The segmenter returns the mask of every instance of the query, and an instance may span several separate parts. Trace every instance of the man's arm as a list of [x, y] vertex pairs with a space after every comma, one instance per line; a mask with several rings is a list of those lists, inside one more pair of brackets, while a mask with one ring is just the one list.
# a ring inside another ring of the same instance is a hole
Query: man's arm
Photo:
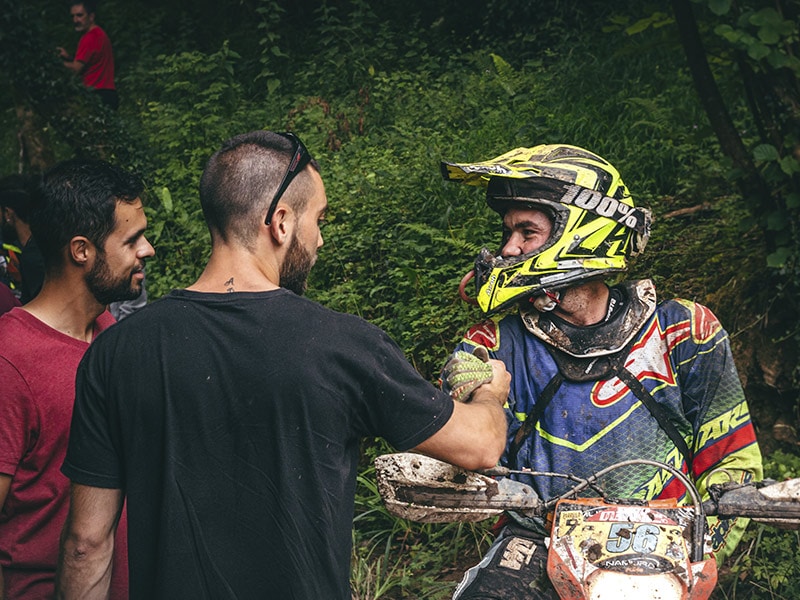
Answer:
[[108, 594], [111, 579], [115, 532], [123, 504], [122, 490], [97, 488], [72, 483], [71, 488], [71, 503], [68, 517], [61, 535], [61, 549], [56, 579], [57, 599], [105, 599]]
[[68, 69], [77, 75], [81, 74], [85, 68], [86, 65], [83, 62], [75, 60], [70, 61], [64, 60], [63, 65]]
[[[13, 481], [19, 465], [37, 429], [38, 418], [37, 413], [37, 405], [31, 395], [31, 389], [27, 382], [7, 356], [3, 355], [0, 359], [0, 408], [0, 460], [2, 471], [0, 475], [0, 511], [4, 508], [10, 494]], [[6, 597], [4, 574], [0, 567], [0, 600]], [[8, 336], [4, 335], [1, 343], [7, 343]]]
[[492, 381], [482, 385], [473, 392], [470, 403], [455, 402], [452, 416], [438, 432], [417, 446], [414, 450], [438, 459], [472, 470], [494, 467], [505, 449], [506, 442], [507, 422], [503, 406], [508, 398], [511, 378], [503, 363], [498, 360], [490, 360], [493, 372]]
[[[11, 485], [12, 476], [0, 473], [0, 511], [3, 508]], [[2, 567], [0, 565], [0, 600], [5, 600], [5, 588]]]
[[[684, 408], [690, 418], [695, 435], [691, 445], [695, 457], [691, 470], [698, 490], [704, 499], [708, 499], [708, 486], [713, 482], [720, 483], [729, 479], [736, 482], [759, 481], [763, 478], [762, 459], [750, 413], [733, 358], [728, 335], [714, 314], [706, 307], [689, 301], [677, 300], [676, 305], [683, 308], [671, 319], [674, 324], [682, 322], [690, 325], [691, 337], [670, 350], [670, 360], [679, 365], [678, 381], [684, 401]], [[711, 552], [719, 566], [734, 551], [743, 534], [748, 522], [746, 518], [723, 519], [708, 517]]]
[[80, 75], [84, 69], [86, 65], [82, 62], [74, 59], [63, 47], [58, 47], [57, 50], [63, 62], [64, 66], [76, 74]]

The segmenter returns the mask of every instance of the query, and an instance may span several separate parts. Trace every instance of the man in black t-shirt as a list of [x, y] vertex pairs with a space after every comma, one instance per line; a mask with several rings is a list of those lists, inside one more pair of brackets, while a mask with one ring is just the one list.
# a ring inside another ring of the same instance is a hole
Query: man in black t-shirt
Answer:
[[62, 471], [72, 480], [72, 504], [63, 539], [59, 587], [62, 597], [79, 598], [105, 587], [116, 519], [127, 496], [131, 598], [250, 598], [350, 600], [349, 565], [359, 441], [366, 436], [382, 436], [399, 450], [413, 449], [470, 469], [494, 467], [505, 444], [506, 420], [502, 409], [511, 379], [499, 361], [491, 361], [493, 378], [475, 390], [469, 404], [458, 403], [420, 377], [385, 333], [356, 316], [337, 313], [301, 297], [322, 240], [319, 227], [328, 205], [318, 166], [295, 135], [259, 131], [231, 138], [208, 162], [200, 184], [200, 200], [212, 239], [212, 254], [201, 277], [187, 289], [175, 291], [124, 320], [94, 341], [79, 370], [69, 449]]

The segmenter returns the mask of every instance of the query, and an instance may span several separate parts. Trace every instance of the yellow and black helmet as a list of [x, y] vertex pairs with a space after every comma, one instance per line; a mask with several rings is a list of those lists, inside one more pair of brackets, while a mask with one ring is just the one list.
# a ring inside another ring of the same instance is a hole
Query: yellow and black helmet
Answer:
[[635, 206], [627, 188], [614, 167], [600, 156], [578, 147], [558, 144], [516, 149], [488, 161], [473, 163], [441, 163], [444, 179], [487, 187], [487, 203], [502, 216], [511, 207], [528, 207], [545, 212], [552, 220], [551, 235], [545, 244], [532, 253], [504, 258], [483, 249], [476, 260], [474, 272], [477, 294], [475, 300], [484, 312], [491, 314], [522, 300], [535, 298], [584, 281], [627, 269], [629, 259], [642, 252], [650, 235], [651, 211]]

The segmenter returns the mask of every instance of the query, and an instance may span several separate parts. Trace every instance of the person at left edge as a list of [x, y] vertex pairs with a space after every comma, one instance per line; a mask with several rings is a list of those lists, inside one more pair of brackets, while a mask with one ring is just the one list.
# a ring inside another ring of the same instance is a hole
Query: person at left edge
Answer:
[[[0, 570], [0, 598], [26, 600], [54, 597], [59, 538], [70, 504], [68, 479], [58, 470], [65, 457], [75, 390], [75, 375], [79, 362], [94, 338], [114, 322], [106, 307], [111, 301], [139, 295], [145, 259], [155, 254], [144, 234], [147, 223], [140, 198], [143, 187], [140, 179], [106, 162], [73, 159], [56, 166], [44, 175], [41, 188], [32, 198], [31, 229], [39, 241], [46, 268], [45, 284], [39, 294], [29, 303], [0, 316]], [[118, 528], [120, 553], [113, 565], [112, 599], [127, 598], [126, 517], [123, 511]]]
[[[301, 296], [323, 240], [320, 227], [329, 206], [317, 163], [295, 135], [256, 130], [228, 140], [210, 159], [200, 181], [200, 200], [212, 241], [211, 257], [199, 279], [188, 288], [174, 291], [113, 326], [90, 347], [79, 369], [69, 447], [62, 471], [72, 479], [73, 501], [64, 535], [58, 589], [64, 598], [86, 598], [90, 590], [102, 597], [106, 567], [113, 553], [113, 523], [126, 496], [129, 513], [130, 596], [137, 600], [175, 599], [348, 600], [356, 476], [362, 438], [382, 436], [398, 449], [414, 449], [469, 469], [494, 467], [505, 445], [506, 422], [503, 409], [511, 378], [499, 360], [491, 363], [490, 381], [477, 388], [469, 404], [458, 403], [420, 376], [385, 332], [355, 316], [334, 312]], [[137, 347], [146, 338], [146, 353]]]
[[81, 75], [84, 86], [95, 90], [104, 104], [115, 110], [118, 108], [119, 102], [114, 80], [114, 61], [111, 43], [109, 38], [103, 29], [95, 23], [96, 13], [96, 7], [94, 2], [90, 0], [85, 0], [78, 2], [72, 2], [70, 10], [75, 31], [82, 34], [74, 56], [70, 55], [62, 46], [57, 49], [65, 67], [77, 75]]
[[2, 219], [3, 235], [4, 239], [15, 238], [19, 243], [21, 252], [19, 256], [19, 271], [21, 278], [19, 285], [21, 303], [26, 304], [36, 296], [42, 287], [45, 272], [43, 259], [35, 239], [32, 235], [29, 221], [30, 201], [32, 190], [36, 184], [37, 178], [33, 176], [11, 175], [0, 179], [0, 211]]

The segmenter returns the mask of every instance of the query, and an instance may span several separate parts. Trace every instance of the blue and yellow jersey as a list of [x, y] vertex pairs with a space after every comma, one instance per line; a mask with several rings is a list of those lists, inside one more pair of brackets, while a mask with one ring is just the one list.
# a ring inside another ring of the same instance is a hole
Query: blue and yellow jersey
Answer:
[[[702, 305], [680, 299], [660, 303], [635, 336], [625, 365], [665, 410], [693, 453], [692, 465], [687, 465], [683, 456], [646, 407], [616, 375], [604, 380], [581, 382], [565, 380], [547, 406], [530, 435], [523, 441], [515, 460], [506, 453], [502, 459], [506, 466], [544, 472], [568, 473], [584, 477], [617, 462], [634, 458], [645, 458], [667, 463], [690, 473], [704, 497], [711, 473], [715, 482], [725, 481], [730, 477], [738, 481], [762, 479], [762, 461], [744, 394], [733, 362], [728, 336], [713, 313]], [[502, 360], [513, 377], [507, 409], [509, 424], [509, 445], [558, 369], [544, 342], [530, 333], [517, 312], [485, 320], [468, 331], [458, 348], [470, 351], [476, 344], [485, 346], [492, 357]], [[685, 496], [683, 486], [666, 473], [655, 474], [651, 467], [634, 467], [617, 471], [603, 484], [607, 496], [649, 499]], [[720, 521], [709, 518], [713, 553], [719, 561], [738, 543], [747, 520]], [[546, 499], [559, 495], [571, 487], [568, 481], [556, 478], [518, 476]]]

